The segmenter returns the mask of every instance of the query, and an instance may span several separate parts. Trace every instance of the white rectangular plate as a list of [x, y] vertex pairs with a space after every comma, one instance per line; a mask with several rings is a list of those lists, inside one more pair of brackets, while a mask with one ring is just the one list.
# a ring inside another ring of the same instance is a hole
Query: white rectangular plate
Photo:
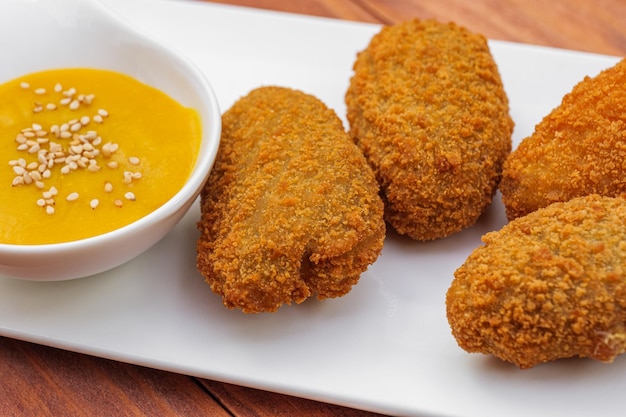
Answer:
[[[171, 234], [142, 256], [114, 270], [93, 277], [65, 282], [39, 283], [0, 278], [0, 334], [103, 357], [390, 414], [423, 416], [494, 417], [622, 415], [626, 380], [626, 358], [620, 357], [612, 365], [577, 359], [559, 361], [523, 371], [491, 357], [468, 354], [456, 346], [445, 316], [445, 294], [455, 271], [487, 231], [500, 228], [506, 220], [498, 199], [475, 226], [447, 239], [426, 243], [414, 242], [389, 232], [382, 255], [346, 297], [324, 301], [310, 300], [301, 305], [286, 307], [274, 314], [248, 315], [225, 309], [195, 269], [195, 224], [199, 214], [196, 206]], [[127, 21], [189, 56], [206, 74], [216, 90], [223, 111], [252, 88], [271, 84], [296, 88], [320, 97], [345, 120], [344, 97], [356, 52], [364, 48], [380, 26], [198, 3], [149, 0], [109, 0], [111, 8]], [[558, 103], [577, 81], [617, 62], [616, 58], [493, 41], [491, 45], [510, 98], [512, 116], [516, 123], [514, 143], [532, 132], [535, 124]]]

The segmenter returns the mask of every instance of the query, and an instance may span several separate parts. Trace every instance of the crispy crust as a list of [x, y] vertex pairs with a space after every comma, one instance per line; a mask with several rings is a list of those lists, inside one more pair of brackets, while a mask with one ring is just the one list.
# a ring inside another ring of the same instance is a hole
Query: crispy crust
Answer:
[[500, 177], [502, 163], [510, 151], [513, 123], [508, 113], [508, 103], [497, 68], [484, 37], [452, 24], [444, 24], [433, 21], [412, 20], [395, 26], [386, 27], [373, 37], [367, 49], [358, 54], [349, 88], [346, 94], [347, 116], [350, 123], [350, 134], [365, 154], [377, 177], [385, 204], [385, 218], [398, 232], [419, 240], [430, 240], [447, 236], [473, 224], [490, 203]]
[[316, 98], [298, 91], [276, 87], [265, 87], [254, 90], [234, 104], [223, 116], [222, 140], [216, 162], [201, 196], [201, 219], [198, 225], [201, 234], [197, 246], [197, 264], [213, 291], [221, 295], [225, 306], [239, 308], [246, 313], [273, 312], [283, 304], [300, 303], [315, 293], [319, 299], [341, 296], [349, 292], [360, 276], [381, 252], [385, 231], [383, 208], [374, 176], [360, 151], [350, 140], [336, 114]]
[[572, 198], [593, 193], [616, 197], [626, 191], [626, 87], [626, 59], [616, 65], [602, 72], [594, 78], [587, 77], [573, 88], [563, 99], [561, 103], [537, 125], [533, 134], [522, 141], [505, 162], [500, 187], [508, 218], [513, 219], [558, 201], [566, 201]]
[[459, 346], [468, 351], [491, 354], [524, 368], [556, 359], [579, 356], [609, 362], [626, 349], [626, 199], [590, 195], [555, 204], [514, 220], [500, 230], [486, 234], [483, 238], [485, 245], [476, 249], [456, 272], [446, 298], [448, 320]]

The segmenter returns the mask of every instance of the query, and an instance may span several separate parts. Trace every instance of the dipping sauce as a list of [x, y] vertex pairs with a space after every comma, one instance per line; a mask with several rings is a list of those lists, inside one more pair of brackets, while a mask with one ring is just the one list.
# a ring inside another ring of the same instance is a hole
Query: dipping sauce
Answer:
[[196, 110], [184, 107], [163, 92], [117, 72], [81, 68], [44, 71], [27, 75], [0, 85], [0, 210], [0, 244], [42, 244], [66, 242], [99, 235], [130, 224], [160, 207], [180, 190], [191, 173], [200, 147], [201, 127]]

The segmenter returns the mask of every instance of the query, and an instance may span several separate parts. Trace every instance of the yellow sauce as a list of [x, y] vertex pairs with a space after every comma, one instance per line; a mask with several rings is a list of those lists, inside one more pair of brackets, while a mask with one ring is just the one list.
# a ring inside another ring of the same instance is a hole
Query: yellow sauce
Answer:
[[[0, 205], [0, 244], [41, 244], [66, 242], [98, 235], [120, 228], [150, 213], [168, 201], [183, 185], [193, 169], [201, 141], [201, 127], [196, 111], [184, 107], [162, 92], [123, 74], [107, 71], [80, 68], [45, 71], [27, 75], [0, 85]], [[54, 151], [58, 157], [52, 158]]]

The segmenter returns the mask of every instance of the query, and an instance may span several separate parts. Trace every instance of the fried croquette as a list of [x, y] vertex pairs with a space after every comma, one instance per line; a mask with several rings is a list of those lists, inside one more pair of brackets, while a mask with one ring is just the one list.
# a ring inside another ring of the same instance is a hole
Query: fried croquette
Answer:
[[533, 134], [522, 141], [505, 162], [500, 187], [508, 218], [513, 219], [553, 203], [593, 193], [610, 196], [618, 196], [626, 191], [626, 59], [605, 70], [594, 78], [587, 77], [575, 86], [562, 100], [561, 104], [550, 113], [536, 126]]
[[234, 104], [224, 115], [220, 149], [207, 183], [201, 194], [201, 219], [198, 225], [201, 235], [197, 243], [197, 266], [214, 292], [222, 296], [224, 305], [247, 313], [272, 312], [285, 304], [300, 303], [314, 294], [320, 299], [345, 295], [380, 254], [385, 234], [382, 202], [374, 175], [362, 154], [348, 136], [336, 114], [315, 97], [292, 89], [277, 87], [263, 87], [254, 90]]
[[586, 357], [609, 363], [626, 349], [626, 200], [620, 197], [590, 195], [554, 204], [512, 221], [500, 230], [486, 234], [483, 238], [485, 244], [474, 251], [457, 271], [446, 297], [447, 315], [453, 334], [460, 347], [467, 351], [491, 354], [524, 368], [561, 358]]
[[508, 102], [497, 67], [491, 55], [486, 39], [452, 23], [444, 24], [431, 20], [412, 20], [393, 26], [385, 27], [373, 37], [366, 49], [359, 53], [353, 67], [354, 71], [345, 97], [350, 134], [362, 150], [376, 175], [385, 205], [385, 218], [397, 232], [418, 240], [431, 240], [448, 236], [472, 225], [490, 203], [500, 178], [502, 164], [510, 151], [513, 122], [509, 115]]

